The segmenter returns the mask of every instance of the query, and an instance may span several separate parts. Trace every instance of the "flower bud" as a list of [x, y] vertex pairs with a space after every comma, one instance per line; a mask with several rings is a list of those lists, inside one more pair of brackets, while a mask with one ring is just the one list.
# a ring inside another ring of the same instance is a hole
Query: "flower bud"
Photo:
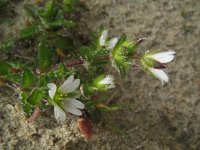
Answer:
[[114, 77], [111, 75], [105, 75], [107, 76], [103, 75], [98, 76], [95, 80], [94, 79], [93, 85], [97, 90], [102, 91], [106, 91], [115, 87], [114, 81]]

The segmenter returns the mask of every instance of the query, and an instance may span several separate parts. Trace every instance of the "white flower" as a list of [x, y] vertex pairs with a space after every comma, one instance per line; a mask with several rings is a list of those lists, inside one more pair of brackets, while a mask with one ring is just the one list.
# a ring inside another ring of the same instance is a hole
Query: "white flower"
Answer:
[[101, 35], [99, 40], [100, 44], [100, 46], [105, 46], [108, 35], [108, 30], [103, 30], [102, 34]]
[[111, 75], [108, 75], [100, 81], [99, 82], [100, 85], [106, 85], [107, 90], [114, 88], [115, 88], [114, 79], [115, 78]]
[[157, 53], [156, 54], [148, 55], [145, 57], [151, 58], [161, 63], [167, 63], [171, 62], [174, 58], [174, 56], [175, 52], [171, 50], [170, 51]]
[[151, 69], [149, 69], [152, 74], [157, 78], [160, 80], [161, 80], [163, 86], [164, 82], [168, 82], [169, 80], [169, 79], [166, 73], [161, 69], [149, 68]]
[[116, 37], [114, 38], [112, 38], [106, 45], [106, 49], [113, 49], [117, 43], [118, 42], [118, 38]]
[[[148, 58], [150, 58], [160, 63], [167, 63], [171, 62], [174, 58], [175, 52], [171, 50], [170, 51], [157, 53], [156, 54], [152, 54], [145, 56]], [[152, 74], [157, 78], [160, 80], [161, 80], [162, 84], [164, 84], [164, 82], [168, 82], [169, 80], [168, 75], [161, 69], [156, 68], [152, 67], [149, 68], [149, 69]]]
[[[76, 96], [68, 96], [69, 93], [76, 93], [76, 90], [79, 86], [80, 85], [80, 81], [79, 79], [75, 79], [74, 81], [74, 77], [72, 74], [59, 88], [53, 83], [48, 83], [47, 86], [49, 89], [49, 95], [52, 100], [53, 100], [54, 104], [54, 113], [56, 120], [63, 122], [66, 120], [66, 116], [65, 112], [68, 112], [75, 115], [80, 116], [82, 115], [82, 112], [78, 109], [84, 109], [84, 104], [77, 100], [76, 99], [78, 95], [76, 94], [74, 95]], [[54, 95], [58, 94], [58, 96], [57, 97]]]
[[118, 38], [117, 37], [110, 39], [107, 43], [108, 34], [108, 30], [104, 30], [101, 35], [99, 40], [100, 46], [105, 46], [105, 48], [109, 50], [109, 49], [113, 49], [118, 41]]

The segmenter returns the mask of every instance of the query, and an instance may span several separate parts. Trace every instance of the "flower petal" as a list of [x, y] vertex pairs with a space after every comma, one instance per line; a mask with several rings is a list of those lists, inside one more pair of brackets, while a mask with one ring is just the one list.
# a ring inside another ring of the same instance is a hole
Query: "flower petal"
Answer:
[[83, 103], [75, 99], [71, 99], [67, 98], [67, 100], [66, 98], [64, 102], [66, 106], [67, 105], [70, 106], [80, 109], [84, 109], [85, 107]]
[[64, 107], [65, 111], [66, 111], [70, 113], [75, 115], [80, 116], [82, 115], [82, 112], [78, 109], [74, 107], [72, 107], [74, 106], [68, 103], [64, 102]]
[[74, 79], [74, 75], [71, 75], [59, 88], [59, 89], [61, 93], [65, 93], [65, 92], [69, 87], [72, 83]]
[[107, 43], [106, 48], [109, 49], [113, 49], [118, 41], [118, 38], [116, 37], [114, 38], [113, 38]]
[[105, 45], [107, 38], [108, 34], [108, 30], [104, 30], [101, 35], [99, 40], [100, 46], [105, 46]]
[[166, 73], [162, 70], [158, 69], [150, 68], [150, 70], [156, 78], [160, 79], [163, 85], [165, 83], [163, 82], [168, 82], [169, 80], [169, 79]]
[[68, 86], [64, 92], [64, 94], [72, 92], [76, 90], [80, 84], [80, 79], [77, 79], [75, 80], [71, 83], [72, 84]]
[[106, 88], [109, 89], [107, 90], [112, 89], [116, 87], [113, 83], [113, 85], [110, 85]]
[[99, 82], [99, 84], [114, 84], [113, 79], [114, 81], [114, 76], [110, 75], [107, 75], [106, 77]]
[[48, 94], [49, 92], [49, 96], [51, 97], [52, 100], [54, 98], [57, 88], [57, 86], [53, 83], [48, 83], [47, 86], [49, 89]]
[[162, 52], [148, 56], [150, 57], [161, 63], [167, 63], [171, 62], [174, 58], [174, 56], [175, 52], [173, 51], [170, 51], [166, 52]]
[[56, 120], [62, 122], [64, 122], [66, 119], [66, 113], [58, 106], [54, 106], [54, 115]]

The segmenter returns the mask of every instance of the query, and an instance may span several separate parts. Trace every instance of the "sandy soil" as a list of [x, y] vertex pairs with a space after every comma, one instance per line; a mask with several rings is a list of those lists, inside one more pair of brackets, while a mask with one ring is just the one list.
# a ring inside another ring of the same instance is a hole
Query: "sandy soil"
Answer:
[[118, 36], [122, 33], [126, 33], [130, 37], [136, 38], [143, 37], [147, 38], [142, 49], [158, 49], [165, 50], [172, 49], [177, 52], [175, 61], [169, 65], [168, 73], [170, 77], [170, 82], [164, 86], [158, 81], [146, 75], [139, 69], [131, 69], [125, 79], [118, 79], [118, 90], [111, 103], [127, 104], [124, 109], [104, 115], [103, 121], [100, 125], [95, 125], [95, 132], [92, 140], [88, 142], [84, 141], [80, 136], [76, 127], [75, 121], [71, 120], [67, 123], [63, 125], [57, 125], [51, 115], [47, 114], [50, 118], [44, 116], [36, 123], [32, 125], [26, 124], [24, 116], [21, 113], [18, 106], [13, 103], [19, 100], [15, 96], [7, 97], [10, 92], [5, 89], [1, 89], [0, 96], [0, 116], [0, 149], [54, 149], [107, 150], [196, 150], [200, 150], [200, 81], [199, 77], [200, 69], [200, 41], [200, 0], [140, 0], [89, 0], [85, 1], [86, 6], [81, 9], [82, 15], [80, 28], [82, 28], [86, 31], [95, 31], [102, 25], [110, 26], [111, 35]]

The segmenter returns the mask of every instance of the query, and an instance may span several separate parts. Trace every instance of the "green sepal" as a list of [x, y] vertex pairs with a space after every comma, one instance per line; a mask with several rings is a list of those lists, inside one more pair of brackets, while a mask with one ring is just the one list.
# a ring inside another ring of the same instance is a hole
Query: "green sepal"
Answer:
[[41, 104], [41, 100], [43, 99], [44, 95], [44, 93], [42, 89], [34, 89], [34, 90], [30, 95], [27, 100], [31, 105], [36, 106], [42, 105]]
[[127, 59], [126, 57], [122, 56], [118, 56], [118, 57], [112, 60], [112, 66], [118, 70], [122, 78], [123, 77], [127, 74], [126, 73], [127, 67], [128, 69], [131, 65], [131, 64]]
[[75, 92], [68, 93], [67, 96], [69, 98], [76, 98], [80, 96], [82, 94], [78, 91], [73, 91]]
[[[118, 56], [119, 55], [123, 55], [123, 52], [121, 51], [122, 47], [121, 47], [125, 40], [126, 40], [126, 36], [127, 35], [123, 34], [118, 41], [114, 48], [112, 52], [112, 56], [115, 57], [117, 55]], [[124, 49], [124, 48], [123, 47], [123, 49]]]
[[23, 74], [22, 77], [22, 83], [21, 84], [22, 88], [26, 88], [32, 85], [33, 85], [35, 80], [34, 81], [34, 76], [32, 72], [33, 71], [31, 71], [27, 69], [25, 69]]
[[32, 37], [38, 33], [38, 31], [39, 31], [37, 26], [28, 26], [30, 27], [26, 27], [20, 31], [19, 36], [21, 39], [31, 38]]
[[135, 42], [127, 39], [127, 40], [124, 41], [122, 45], [122, 47], [125, 47], [127, 51], [129, 56], [131, 56], [135, 53], [136, 49], [138, 46]]
[[127, 40], [126, 41], [126, 36], [124, 35], [122, 35], [118, 41], [116, 45], [113, 50], [112, 55], [112, 63], [113, 67], [114, 67], [119, 71], [121, 76], [124, 77], [126, 74], [126, 69], [130, 67], [131, 63], [129, 62], [128, 57], [129, 54], [134, 52], [135, 48], [134, 49], [134, 45], [131, 41]]
[[49, 67], [51, 65], [53, 56], [53, 50], [51, 46], [50, 48], [50, 46], [46, 41], [42, 39], [39, 44], [38, 51], [38, 60], [39, 66], [43, 69]]
[[102, 91], [107, 91], [107, 84], [99, 84], [99, 82], [105, 78], [105, 75], [100, 75], [96, 77], [93, 81], [93, 88], [94, 86], [97, 90]]
[[140, 60], [140, 65], [143, 70], [150, 75], [154, 76], [149, 70], [149, 69], [154, 67], [154, 64], [157, 62], [151, 58], [145, 57], [151, 53], [146, 53]]
[[94, 88], [91, 84], [82, 84], [82, 89], [85, 96], [88, 96], [94, 93], [95, 89]]

